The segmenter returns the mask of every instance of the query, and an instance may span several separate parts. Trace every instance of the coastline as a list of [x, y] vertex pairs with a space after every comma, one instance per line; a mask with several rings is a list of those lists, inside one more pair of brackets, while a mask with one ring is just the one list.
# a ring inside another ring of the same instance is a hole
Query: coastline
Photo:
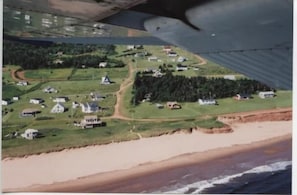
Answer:
[[[240, 153], [254, 150], [258, 150], [267, 146], [283, 142], [290, 142], [292, 134], [292, 121], [264, 121], [258, 122], [232, 123], [231, 126], [235, 132], [224, 134], [205, 134], [198, 131], [194, 131], [190, 134], [181, 133], [137, 140], [100, 146], [92, 146], [84, 148], [64, 150], [64, 151], [38, 155], [29, 156], [25, 158], [9, 159], [2, 160], [2, 186], [4, 192], [29, 192], [33, 191], [44, 192], [48, 191], [51, 192], [57, 191], [62, 192], [90, 192], [91, 186], [96, 186], [96, 190], [109, 192], [113, 192], [112, 189], [119, 189], [114, 186], [116, 181], [121, 181], [129, 182], [133, 178], [139, 178], [139, 176], [150, 175], [170, 169], [187, 166], [194, 164], [204, 163], [209, 164], [215, 159], [217, 160], [232, 155], [238, 156]], [[267, 156], [278, 153], [277, 148], [273, 150], [266, 149]], [[105, 188], [99, 189], [100, 186], [105, 186]]]

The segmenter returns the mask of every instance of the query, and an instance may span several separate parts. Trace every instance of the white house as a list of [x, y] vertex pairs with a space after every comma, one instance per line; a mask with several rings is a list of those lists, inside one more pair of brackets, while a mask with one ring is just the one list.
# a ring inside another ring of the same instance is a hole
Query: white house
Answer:
[[85, 103], [81, 103], [80, 106], [81, 104], [82, 112], [85, 113], [91, 113], [99, 111], [99, 106], [94, 102], [89, 102]]
[[13, 101], [18, 101], [20, 98], [21, 97], [15, 96], [11, 99], [13, 99]]
[[40, 98], [31, 98], [29, 102], [29, 103], [36, 104], [40, 104], [44, 102], [44, 100]]
[[149, 58], [148, 56], [148, 61], [151, 61], [149, 62], [153, 61], [157, 61], [159, 59], [155, 56], [150, 56]]
[[266, 91], [264, 92], [259, 92], [259, 94], [258, 94], [260, 98], [264, 99], [267, 98], [273, 98], [275, 95], [276, 94], [272, 91]]
[[107, 67], [107, 62], [100, 62], [99, 64], [99, 68], [103, 68]]
[[181, 56], [179, 58], [178, 56], [177, 62], [183, 62], [187, 60], [185, 57]]
[[63, 102], [63, 103], [68, 101], [70, 99], [67, 97], [57, 97], [53, 99], [53, 102]]
[[35, 129], [27, 129], [22, 135], [21, 133], [21, 137], [25, 138], [26, 139], [31, 140], [35, 138], [39, 135], [39, 131]]
[[61, 103], [57, 103], [51, 110], [50, 112], [53, 113], [61, 113], [65, 112], [65, 108]]
[[28, 81], [20, 81], [16, 84], [19, 86], [27, 86], [29, 84]]
[[100, 101], [105, 99], [107, 97], [105, 96], [104, 96], [98, 93], [92, 92], [90, 94], [90, 99], [91, 97], [92, 101]]
[[176, 66], [175, 70], [176, 68], [176, 71], [181, 71], [188, 70], [188, 67], [186, 66]]
[[48, 93], [55, 93], [59, 92], [55, 89], [49, 86], [45, 88], [44, 87], [43, 92]]
[[172, 51], [170, 53], [169, 51], [167, 55], [170, 57], [176, 57], [177, 55], [177, 53]]
[[200, 105], [216, 105], [217, 103], [215, 99], [199, 99], [198, 101]]
[[2, 100], [2, 105], [8, 105], [12, 102], [11, 101], [7, 99], [3, 99], [5, 100]]
[[74, 101], [73, 103], [72, 101], [72, 108], [74, 109], [78, 108], [80, 104], [78, 102]]
[[92, 128], [97, 127], [102, 125], [102, 121], [96, 116], [84, 116], [84, 119], [81, 120], [80, 126], [83, 128]]
[[224, 79], [231, 80], [236, 80], [236, 79], [235, 75], [224, 75]]
[[102, 76], [101, 83], [102, 84], [111, 84], [111, 81], [107, 75], [103, 77]]
[[251, 97], [251, 95], [247, 94], [237, 94], [234, 98], [237, 100], [249, 100]]

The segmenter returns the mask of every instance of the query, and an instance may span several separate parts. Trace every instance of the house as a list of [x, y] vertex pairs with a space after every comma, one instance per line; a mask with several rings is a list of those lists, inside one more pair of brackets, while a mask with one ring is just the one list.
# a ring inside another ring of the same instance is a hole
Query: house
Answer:
[[163, 109], [164, 107], [164, 105], [162, 104], [157, 103], [156, 106], [158, 109]]
[[65, 112], [66, 108], [64, 107], [65, 106], [60, 103], [57, 103], [51, 110], [50, 112], [53, 113], [61, 113]]
[[44, 102], [44, 100], [40, 98], [31, 98], [29, 102], [29, 103], [36, 104], [40, 104]]
[[182, 108], [180, 104], [179, 105], [176, 101], [174, 102], [167, 102], [167, 104], [166, 104], [168, 108], [173, 109], [181, 109]]
[[107, 62], [100, 62], [99, 64], [99, 68], [103, 68], [107, 67]]
[[55, 93], [59, 92], [55, 89], [49, 86], [45, 88], [44, 87], [43, 92], [48, 93]]
[[177, 62], [183, 62], [187, 60], [185, 57], [181, 56], [179, 58], [178, 56]]
[[127, 45], [127, 50], [134, 50], [135, 48], [135, 46], [133, 45]]
[[14, 101], [17, 101], [21, 99], [19, 98], [21, 97], [15, 96], [11, 99]]
[[98, 93], [92, 92], [90, 94], [90, 99], [91, 97], [92, 101], [100, 101], [105, 99], [107, 97], [105, 96], [104, 96]]
[[53, 99], [53, 102], [64, 102], [62, 103], [69, 101], [69, 98], [67, 97], [61, 96], [63, 97], [57, 97]]
[[107, 75], [103, 77], [102, 76], [101, 83], [102, 84], [111, 84], [111, 81]]
[[84, 119], [82, 119], [80, 125], [83, 129], [86, 128], [92, 128], [102, 126], [103, 123], [102, 122], [97, 116], [92, 115], [90, 116], [84, 116]]
[[178, 64], [176, 67], [176, 71], [183, 71], [188, 70], [188, 67], [184, 65]]
[[40, 134], [38, 130], [34, 129], [27, 129], [22, 135], [21, 133], [21, 137], [25, 138], [26, 139], [31, 140], [38, 137]]
[[171, 52], [168, 52], [167, 56], [172, 57], [176, 57], [177, 55], [177, 53], [173, 51], [169, 51]]
[[171, 46], [163, 46], [163, 51], [167, 53], [171, 52], [172, 50]]
[[264, 92], [259, 92], [259, 94], [258, 94], [260, 98], [264, 99], [267, 98], [273, 98], [275, 95], [276, 94], [272, 91], [266, 91]]
[[78, 102], [74, 101], [73, 103], [72, 101], [72, 108], [74, 109], [78, 108], [80, 104]]
[[8, 99], [3, 99], [2, 101], [2, 105], [8, 105], [12, 102]]
[[235, 75], [226, 75], [225, 74], [224, 79], [231, 80], [236, 80], [236, 79]]
[[20, 114], [21, 117], [33, 117], [31, 116], [35, 117], [36, 114], [41, 113], [41, 111], [36, 109], [32, 109], [30, 108], [28, 109], [24, 109]]
[[247, 94], [237, 94], [234, 98], [237, 100], [249, 100], [251, 97], [251, 95]]
[[154, 77], [159, 78], [163, 76], [163, 74], [158, 70], [159, 71], [155, 71], [152, 75]]
[[198, 101], [200, 105], [217, 105], [217, 103], [215, 99], [199, 99]]
[[85, 113], [91, 113], [99, 111], [99, 106], [94, 102], [89, 102], [85, 103], [81, 103], [80, 106], [81, 104], [82, 112]]
[[153, 61], [157, 61], [159, 59], [155, 56], [152, 56], [148, 57], [148, 59], [149, 62]]
[[19, 86], [25, 86], [29, 85], [28, 81], [20, 81], [16, 84]]
[[57, 59], [52, 62], [55, 64], [63, 64], [64, 61], [60, 59]]

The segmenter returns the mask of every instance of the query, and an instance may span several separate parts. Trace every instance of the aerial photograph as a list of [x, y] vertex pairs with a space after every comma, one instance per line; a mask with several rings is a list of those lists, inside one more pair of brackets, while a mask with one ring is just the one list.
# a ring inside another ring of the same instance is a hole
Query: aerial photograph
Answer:
[[293, 194], [292, 188], [293, 74], [293, 0], [211, 0], [27, 0], [3, 0], [2, 80], [1, 189], [3, 193], [29, 192], [64, 193], [118, 193], [171, 194]]

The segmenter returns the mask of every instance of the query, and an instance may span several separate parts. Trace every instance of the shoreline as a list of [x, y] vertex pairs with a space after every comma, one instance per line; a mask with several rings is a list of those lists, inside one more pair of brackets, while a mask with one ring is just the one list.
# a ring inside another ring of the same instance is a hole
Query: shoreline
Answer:
[[[90, 146], [83, 148], [65, 150], [58, 152], [29, 156], [25, 158], [9, 159], [2, 160], [2, 186], [4, 192], [31, 191], [50, 191], [55, 187], [69, 191], [69, 187], [65, 187], [66, 183], [70, 187], [72, 183], [78, 182], [83, 185], [80, 189], [83, 189], [91, 183], [94, 176], [100, 175], [107, 181], [106, 176], [109, 175], [111, 181], [119, 179], [119, 171], [126, 177], [138, 175], [137, 168], [150, 170], [154, 164], [164, 164], [166, 161], [166, 167], [176, 167], [179, 163], [181, 167], [191, 162], [191, 155], [197, 155], [204, 156], [205, 160], [209, 160], [208, 154], [213, 152], [217, 154], [211, 158], [222, 156], [224, 149], [231, 147], [233, 151], [237, 151], [244, 144], [247, 150], [253, 148], [256, 143], [268, 143], [272, 140], [279, 140], [281, 138], [287, 140], [292, 136], [292, 121], [262, 121], [260, 122], [254, 122], [234, 123], [230, 124], [235, 132], [224, 134], [205, 134], [198, 131], [194, 131], [190, 134], [182, 133], [178, 133], [171, 135], [165, 135], [158, 137], [146, 138], [125, 142], [96, 146]], [[13, 177], [17, 175], [22, 175], [25, 179]], [[178, 162], [184, 157], [184, 161]], [[182, 144], [177, 147], [176, 143]], [[176, 161], [174, 158], [181, 159]]]
[[[290, 149], [292, 146], [292, 135], [285, 135], [283, 136], [262, 141], [255, 142], [248, 144], [238, 145], [201, 152], [185, 154], [158, 162], [153, 162], [142, 164], [130, 169], [113, 171], [105, 173], [100, 173], [91, 175], [68, 181], [55, 183], [47, 185], [38, 185], [16, 190], [20, 192], [67, 192], [96, 193], [150, 193], [169, 184], [178, 177], [184, 176], [182, 177], [188, 176], [188, 173], [180, 172], [185, 169], [189, 172], [193, 169], [197, 171], [198, 166], [199, 173], [204, 180], [213, 178], [221, 174], [226, 172], [225, 167], [226, 163], [246, 163], [247, 159], [251, 161], [249, 166], [241, 168], [237, 167], [233, 171], [228, 170], [228, 174], [232, 174], [248, 170], [256, 166], [263, 165], [270, 161], [271, 162], [278, 160], [291, 160], [292, 158]], [[251, 160], [251, 157], [260, 157], [256, 155], [263, 154], [266, 154], [256, 160]], [[187, 180], [190, 181], [191, 177]]]

